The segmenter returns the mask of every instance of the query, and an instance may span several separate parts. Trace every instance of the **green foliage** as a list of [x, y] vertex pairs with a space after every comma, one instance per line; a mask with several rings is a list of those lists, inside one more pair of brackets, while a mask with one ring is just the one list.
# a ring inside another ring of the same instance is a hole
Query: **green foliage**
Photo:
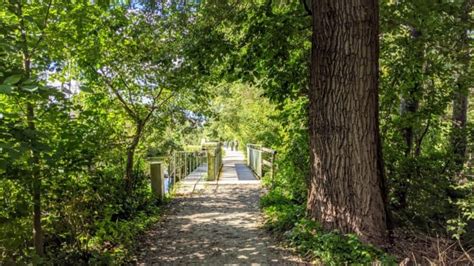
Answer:
[[282, 236], [290, 247], [294, 247], [301, 254], [307, 257], [325, 264], [326, 265], [367, 265], [377, 261], [385, 265], [396, 265], [394, 258], [372, 246], [364, 244], [354, 234], [342, 235], [337, 232], [328, 232], [320, 227], [317, 222], [308, 219], [305, 215], [305, 206], [296, 203], [276, 188], [262, 198], [261, 204], [264, 210], [266, 218], [266, 228]]
[[[464, 212], [453, 202], [464, 201], [471, 193], [461, 193], [455, 189], [460, 183], [459, 169], [451, 140], [454, 131], [453, 122], [449, 119], [452, 114], [454, 94], [458, 92], [462, 76], [469, 74], [463, 61], [462, 41], [459, 37], [469, 28], [472, 23], [461, 19], [465, 8], [464, 1], [456, 1], [433, 3], [429, 0], [395, 2], [383, 1], [381, 5], [381, 24], [383, 35], [381, 42], [380, 119], [385, 165], [390, 193], [390, 203], [397, 223], [432, 230], [444, 231], [448, 219], [453, 219]], [[407, 141], [407, 134], [411, 134], [412, 144]], [[470, 138], [468, 131], [463, 131], [464, 137]], [[413, 103], [411, 109], [406, 105]], [[472, 122], [468, 121], [467, 129]], [[459, 47], [455, 51], [451, 47]]]
[[[385, 171], [389, 193], [389, 208], [393, 213], [395, 226], [411, 226], [430, 233], [445, 234], [447, 228], [459, 234], [469, 231], [469, 220], [471, 216], [473, 189], [464, 189], [472, 186], [472, 160], [461, 167], [455, 163], [459, 160], [453, 153], [452, 137], [456, 130], [451, 117], [453, 113], [453, 98], [458, 93], [467, 94], [472, 102], [472, 78], [468, 48], [461, 38], [472, 26], [472, 16], [463, 19], [468, 1], [460, 0], [434, 3], [426, 0], [406, 1], [395, 1], [387, 0], [380, 3], [381, 36], [380, 41], [380, 128], [382, 139]], [[190, 46], [196, 50], [203, 49], [210, 58], [220, 58], [216, 60], [207, 59], [200, 61], [201, 73], [219, 85], [222, 79], [260, 90], [275, 108], [273, 112], [260, 111], [260, 116], [249, 114], [242, 108], [233, 108], [235, 94], [226, 95], [229, 103], [221, 101], [215, 106], [229, 114], [221, 121], [216, 119], [211, 125], [213, 135], [228, 138], [230, 132], [243, 143], [257, 143], [277, 150], [277, 173], [273, 180], [264, 179], [272, 196], [287, 201], [280, 206], [267, 207], [274, 214], [275, 228], [288, 229], [295, 223], [299, 207], [303, 205], [307, 197], [306, 185], [310, 177], [309, 138], [307, 131], [308, 105], [306, 98], [309, 56], [310, 52], [310, 18], [300, 3], [278, 3], [270, 1], [244, 1], [238, 4], [207, 2], [200, 11], [203, 16], [193, 28], [190, 35], [211, 32], [204, 38], [196, 38]], [[472, 107], [468, 114], [467, 126], [459, 134], [467, 139], [468, 153], [473, 154]], [[256, 117], [266, 125], [269, 120], [279, 126], [261, 128], [253, 122], [244, 119], [250, 115]], [[229, 130], [216, 127], [221, 122], [238, 125]], [[242, 132], [247, 125], [253, 130], [250, 138]], [[407, 140], [406, 132], [411, 132], [411, 139]], [[256, 137], [267, 135], [273, 138]], [[473, 238], [465, 234], [466, 239]]]
[[213, 98], [210, 106], [211, 112], [208, 120], [205, 134], [212, 139], [220, 138], [226, 140], [238, 139], [241, 144], [254, 143], [274, 143], [279, 127], [278, 122], [273, 117], [277, 112], [274, 106], [266, 99], [262, 97], [263, 91], [258, 87], [252, 87], [248, 84], [236, 83], [223, 83], [215, 88], [215, 97]]
[[316, 222], [306, 219], [301, 219], [290, 232], [287, 233], [287, 237], [289, 238], [290, 244], [295, 246], [297, 250], [303, 254], [307, 254], [315, 257], [326, 265], [340, 265], [344, 264], [357, 265], [367, 265], [375, 262], [379, 262], [383, 265], [395, 265], [397, 264], [394, 258], [388, 255], [372, 246], [364, 244], [353, 234], [342, 235], [336, 232], [325, 232]]
[[291, 230], [300, 219], [304, 217], [305, 210], [304, 205], [299, 204], [290, 199], [288, 195], [284, 195], [284, 192], [277, 188], [272, 190], [261, 199], [261, 205], [264, 209], [266, 216], [266, 227], [273, 231], [281, 232], [285, 232]]
[[472, 224], [474, 221], [474, 194], [471, 192], [474, 191], [474, 180], [471, 179], [464, 183], [456, 187], [456, 191], [461, 194], [467, 195], [458, 199], [454, 203], [459, 210], [458, 217], [451, 219], [447, 221], [448, 225], [447, 228], [452, 234], [454, 238], [459, 239], [463, 237], [467, 240], [474, 238], [473, 232], [468, 229], [472, 228]]
[[[111, 264], [124, 263], [130, 254], [135, 237], [158, 218], [159, 209], [152, 198], [146, 176], [145, 157], [167, 155], [176, 150], [190, 149], [202, 139], [237, 139], [241, 145], [254, 142], [277, 150], [277, 172], [273, 179], [263, 178], [271, 191], [262, 200], [271, 230], [283, 233], [292, 245], [327, 264], [366, 264], [377, 260], [390, 265], [391, 259], [375, 249], [362, 244], [352, 235], [343, 236], [334, 232], [325, 232], [304, 215], [310, 169], [307, 92], [311, 41], [311, 18], [300, 1], [193, 1], [188, 5], [172, 1], [121, 1], [76, 2], [34, 1], [6, 1], [0, 7], [0, 261], [21, 263], [78, 263]], [[452, 138], [455, 133], [466, 138], [468, 154], [474, 151], [473, 109], [469, 109], [466, 127], [458, 131], [451, 120], [454, 96], [462, 93], [472, 102], [472, 69], [467, 45], [461, 38], [472, 25], [472, 17], [463, 18], [467, 1], [463, 0], [434, 2], [429, 0], [401, 1], [384, 0], [380, 4], [381, 19], [380, 80], [380, 124], [390, 205], [397, 225], [412, 225], [426, 231], [449, 232], [466, 243], [472, 241], [474, 194], [472, 159], [461, 166], [453, 152]], [[32, 231], [33, 195], [41, 191], [42, 222], [45, 235], [46, 257], [39, 258], [33, 249]], [[140, 140], [135, 148], [133, 187], [125, 193], [123, 176], [127, 152], [134, 136]], [[407, 129], [412, 132], [412, 145], [406, 138]], [[147, 125], [138, 133], [135, 125]]]
[[279, 145], [272, 145], [277, 151], [277, 171], [272, 184], [283, 191], [297, 204], [302, 204], [306, 202], [307, 194], [307, 184], [310, 174], [309, 141], [307, 126], [307, 99], [303, 98], [299, 98], [298, 100], [286, 102], [280, 114], [275, 118], [281, 121], [287, 121], [280, 131], [280, 140], [276, 143], [282, 143]]
[[[76, 177], [68, 174], [53, 180], [49, 180], [49, 194], [45, 210], [49, 213], [43, 220], [43, 224], [46, 235], [46, 249], [50, 255], [49, 262], [54, 263], [75, 263], [79, 262], [112, 263], [119, 263], [128, 260], [134, 247], [136, 237], [159, 218], [159, 209], [152, 195], [149, 185], [148, 177], [137, 172], [137, 184], [130, 194], [123, 190], [124, 182], [121, 176], [121, 168], [114, 171], [106, 170], [97, 170], [95, 175], [85, 175]], [[20, 195], [13, 193], [21, 191], [21, 187], [15, 186], [8, 181], [2, 183], [3, 190], [1, 195], [16, 204], [6, 204], [5, 208], [15, 206], [24, 212], [4, 209], [1, 214], [11, 216], [4, 217], [0, 226], [2, 238], [8, 241], [2, 241], [2, 260], [13, 260], [17, 262], [28, 262], [35, 256], [28, 247], [31, 240], [31, 220], [25, 207], [19, 203], [28, 204], [28, 198], [19, 199]]]
[[[161, 13], [150, 10], [135, 9], [122, 3], [96, 5], [90, 2], [38, 1], [11, 1], [0, 4], [0, 122], [0, 261], [8, 263], [92, 264], [119, 264], [127, 261], [135, 244], [136, 236], [159, 218], [159, 208], [151, 193], [145, 158], [150, 155], [169, 154], [174, 150], [182, 150], [185, 145], [196, 142], [187, 136], [194, 134], [197, 126], [189, 122], [191, 109], [197, 109], [193, 102], [201, 96], [198, 89], [191, 85], [186, 63], [178, 64], [182, 43], [181, 34], [186, 18], [176, 6], [165, 6]], [[155, 126], [144, 128], [138, 137], [142, 140], [136, 147], [133, 168], [133, 184], [129, 191], [125, 191], [124, 171], [127, 149], [137, 123], [146, 119]], [[33, 195], [40, 193], [41, 220], [44, 238], [45, 256], [40, 259], [33, 248]]]

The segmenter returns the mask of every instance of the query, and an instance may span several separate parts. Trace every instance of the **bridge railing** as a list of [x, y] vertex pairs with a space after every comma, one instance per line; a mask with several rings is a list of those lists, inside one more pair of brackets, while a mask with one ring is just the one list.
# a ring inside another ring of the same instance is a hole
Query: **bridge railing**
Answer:
[[158, 199], [163, 200], [166, 194], [171, 192], [175, 184], [179, 181], [183, 179], [201, 165], [206, 162], [207, 159], [206, 152], [202, 151], [175, 151], [171, 156], [153, 157], [148, 158], [150, 165], [151, 188], [154, 194]]
[[270, 173], [270, 178], [272, 182], [275, 174], [275, 167], [276, 151], [272, 149], [267, 148], [257, 144], [246, 144], [247, 154], [247, 165], [251, 168], [258, 178], [262, 178], [266, 173]]
[[184, 151], [177, 151], [173, 153], [173, 154], [168, 163], [168, 172], [170, 177], [174, 183], [185, 178], [188, 175], [196, 169], [202, 164], [206, 162], [206, 155], [204, 151], [194, 151], [190, 152]]

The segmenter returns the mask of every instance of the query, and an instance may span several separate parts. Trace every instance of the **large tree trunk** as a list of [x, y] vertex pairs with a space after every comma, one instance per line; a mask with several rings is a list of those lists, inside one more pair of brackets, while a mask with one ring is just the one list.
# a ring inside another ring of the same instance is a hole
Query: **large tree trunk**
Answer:
[[378, 120], [378, 61], [379, 51], [378, 36], [378, 2], [374, 0], [348, 0], [344, 1], [322, 0], [315, 0], [312, 5], [313, 23], [313, 42], [311, 66], [310, 109], [310, 122], [311, 167], [312, 175], [310, 183], [307, 207], [309, 214], [320, 222], [327, 229], [337, 229], [345, 233], [353, 232], [359, 235], [363, 241], [382, 246], [388, 242], [387, 222], [386, 195]]
[[469, 38], [467, 34], [469, 18], [469, 14], [471, 11], [474, 0], [465, 0], [464, 5], [463, 12], [461, 15], [462, 30], [461, 35], [461, 40], [459, 46], [461, 53], [458, 60], [463, 66], [462, 71], [458, 79], [457, 86], [454, 96], [453, 103], [452, 126], [451, 145], [453, 149], [454, 161], [457, 167], [457, 171], [462, 170], [466, 155], [467, 143], [466, 130], [468, 103], [468, 96], [470, 87], [469, 80], [470, 55], [469, 52]]

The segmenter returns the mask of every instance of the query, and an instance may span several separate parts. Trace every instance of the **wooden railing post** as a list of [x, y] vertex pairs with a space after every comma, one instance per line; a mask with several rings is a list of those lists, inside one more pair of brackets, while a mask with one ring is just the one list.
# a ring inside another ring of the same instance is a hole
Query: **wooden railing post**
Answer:
[[181, 180], [184, 179], [185, 175], [185, 156], [184, 158], [185, 154], [183, 153], [181, 153], [181, 163], [180, 167], [181, 171], [181, 176], [180, 178]]
[[178, 180], [181, 180], [182, 173], [181, 162], [182, 161], [181, 158], [181, 153], [179, 152], [177, 152], [177, 161], [179, 162], [177, 162]]
[[188, 164], [187, 153], [184, 153], [184, 176], [183, 178], [188, 175]]
[[189, 155], [189, 175], [193, 170], [193, 155], [191, 151], [188, 155]]
[[163, 161], [153, 161], [151, 162], [150, 163], [150, 172], [152, 191], [156, 198], [163, 202], [164, 199], [165, 190], [164, 187], [164, 165]]
[[276, 151], [273, 151], [271, 154], [271, 162], [270, 160], [271, 164], [271, 186], [274, 187], [275, 185], [275, 179], [274, 181], [275, 176], [275, 172], [276, 162], [275, 163], [276, 157]]
[[173, 178], [173, 186], [175, 185], [178, 180], [177, 181], [176, 168], [176, 154], [177, 153], [173, 152], [172, 157], [172, 175], [169, 176]]
[[247, 149], [247, 166], [251, 167], [251, 151], [250, 144], [248, 144], [246, 145]]
[[208, 163], [208, 180], [213, 181], [216, 179], [215, 172], [215, 165], [216, 167], [215, 161], [216, 157], [215, 156], [215, 148], [213, 147], [208, 147], [207, 153]]
[[195, 165], [194, 169], [197, 169], [199, 165], [199, 160], [198, 162], [199, 156], [199, 155], [197, 151], [195, 151], [194, 154], [194, 159]]
[[222, 164], [221, 146], [219, 142], [214, 142], [210, 143], [206, 143], [207, 152], [208, 176], [208, 180], [213, 181], [218, 179], [219, 177], [220, 172]]
[[193, 159], [192, 154], [190, 151], [188, 154], [189, 159], [188, 162], [188, 175], [191, 173], [193, 169], [192, 168], [192, 161]]

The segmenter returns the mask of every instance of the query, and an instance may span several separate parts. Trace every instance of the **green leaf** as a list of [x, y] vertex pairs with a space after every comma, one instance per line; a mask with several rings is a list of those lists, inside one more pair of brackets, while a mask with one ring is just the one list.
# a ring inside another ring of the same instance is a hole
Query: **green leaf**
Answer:
[[90, 88], [92, 87], [86, 86], [80, 86], [80, 90], [87, 93], [91, 93], [95, 92]]
[[12, 86], [10, 85], [2, 84], [4, 85], [0, 85], [0, 94], [10, 94], [12, 90]]
[[9, 85], [13, 85], [17, 83], [21, 80], [22, 75], [18, 74], [14, 75], [13, 75], [5, 79], [4, 84]]
[[28, 86], [23, 86], [21, 87], [23, 91], [24, 90], [30, 92], [36, 92], [34, 91], [38, 90], [38, 86], [32, 85], [26, 85]]
[[31, 16], [24, 16], [23, 18], [28, 21], [32, 23], [35, 23], [34, 18]]

